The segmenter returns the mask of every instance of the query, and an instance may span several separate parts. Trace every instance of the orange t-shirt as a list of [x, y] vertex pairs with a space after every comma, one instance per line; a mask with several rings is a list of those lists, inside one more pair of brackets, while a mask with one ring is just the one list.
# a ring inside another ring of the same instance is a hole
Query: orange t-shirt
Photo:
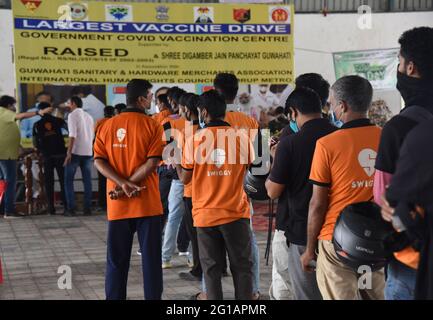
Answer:
[[[187, 125], [183, 131], [183, 145], [182, 149], [184, 150], [186, 141], [187, 140], [191, 137], [188, 137], [192, 134], [193, 135], [195, 134], [198, 128], [198, 120], [191, 123], [190, 121]], [[192, 198], [192, 181], [188, 182], [190, 183], [184, 185], [184, 197], [188, 198]], [[189, 131], [186, 128], [188, 128], [188, 126], [190, 127]], [[191, 125], [192, 123], [192, 127], [191, 129]], [[189, 132], [185, 132], [186, 131], [187, 131]]]
[[163, 125], [163, 123], [168, 116], [172, 114], [171, 113], [170, 110], [167, 109], [160, 112], [153, 115], [152, 114], [152, 119], [153, 119], [159, 123], [159, 124]]
[[229, 111], [231, 112], [227, 112], [224, 121], [225, 121], [230, 124], [233, 128], [237, 129], [241, 129], [248, 130], [248, 133], [252, 141], [254, 141], [254, 139], [257, 134], [257, 130], [259, 129], [259, 125], [257, 121], [253, 118], [244, 114], [245, 113], [234, 111]]
[[95, 135], [96, 135], [103, 124], [108, 120], [110, 119], [108, 118], [101, 118], [103, 119], [99, 119], [96, 123], [95, 128]]
[[322, 228], [319, 237], [320, 240], [332, 240], [334, 228], [337, 218], [345, 207], [351, 204], [373, 200], [373, 195], [374, 167], [380, 138], [381, 128], [369, 124], [368, 119], [362, 119], [347, 123], [343, 128], [318, 140], [316, 146], [311, 169], [310, 177], [310, 181], [314, 184], [321, 186], [329, 187], [329, 201], [328, 208]]
[[[94, 145], [94, 155], [95, 159], [105, 159], [118, 174], [124, 177], [129, 177], [142, 165], [150, 158], [161, 158], [162, 152], [164, 145], [162, 138], [163, 133], [161, 125], [137, 109], [128, 109], [119, 115], [108, 120], [101, 128], [98, 132]], [[163, 210], [160, 199], [158, 178], [156, 172], [153, 172], [139, 185], [147, 187], [140, 191], [140, 196], [133, 198], [124, 197], [118, 200], [111, 200], [107, 195], [107, 206], [108, 220], [116, 220], [161, 215]], [[115, 183], [107, 179], [107, 193], [115, 188]]]
[[[226, 224], [242, 218], [250, 219], [250, 209], [247, 196], [243, 189], [243, 183], [244, 175], [248, 165], [253, 161], [254, 154], [251, 142], [245, 134], [242, 138], [236, 134], [229, 124], [223, 121], [217, 121], [208, 125], [205, 129], [197, 130], [195, 135], [186, 141], [185, 149], [182, 160], [182, 167], [186, 170], [193, 170], [192, 180], [193, 218], [195, 227], [211, 227]], [[230, 133], [233, 140], [226, 135]]]

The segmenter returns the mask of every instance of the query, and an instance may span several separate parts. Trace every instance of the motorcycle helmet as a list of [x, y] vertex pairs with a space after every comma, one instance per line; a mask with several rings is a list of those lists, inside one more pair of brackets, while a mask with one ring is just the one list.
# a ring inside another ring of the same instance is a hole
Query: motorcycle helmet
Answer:
[[267, 200], [269, 199], [265, 185], [266, 180], [268, 176], [268, 174], [264, 175], [253, 175], [249, 169], [246, 173], [244, 179], [244, 189], [249, 198], [253, 199], [254, 200]]
[[391, 225], [382, 219], [380, 207], [372, 202], [362, 202], [347, 206], [340, 214], [335, 225], [333, 236], [333, 244], [337, 255], [343, 263], [357, 271], [360, 266], [369, 266], [372, 271], [376, 271], [384, 267], [388, 258], [392, 255], [392, 251], [387, 243], [392, 237], [395, 232]]

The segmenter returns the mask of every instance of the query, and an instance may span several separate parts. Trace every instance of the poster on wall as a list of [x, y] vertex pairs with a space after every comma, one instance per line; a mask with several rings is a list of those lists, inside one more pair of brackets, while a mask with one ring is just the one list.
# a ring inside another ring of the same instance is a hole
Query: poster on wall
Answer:
[[[121, 88], [132, 78], [145, 78], [157, 87], [162, 85], [198, 88], [211, 86], [215, 75], [221, 71], [236, 74], [242, 86], [261, 85], [288, 85], [294, 81], [293, 37], [294, 5], [264, 4], [214, 4], [136, 3], [53, 0], [47, 1], [29, 1], [13, 0], [16, 78], [19, 95], [20, 108], [23, 112], [36, 104], [35, 95], [40, 88], [58, 86], [56, 104], [63, 104], [75, 86], [98, 87], [97, 95], [94, 89], [92, 93], [99, 105], [124, 101], [124, 93]], [[105, 96], [100, 95], [100, 86], [105, 86]]]
[[388, 90], [395, 89], [396, 85], [396, 76], [398, 64], [398, 59], [399, 49], [395, 48], [391, 49], [372, 50], [364, 51], [342, 52], [333, 54], [336, 77], [338, 79], [347, 75], [359, 75], [369, 80], [375, 90]]

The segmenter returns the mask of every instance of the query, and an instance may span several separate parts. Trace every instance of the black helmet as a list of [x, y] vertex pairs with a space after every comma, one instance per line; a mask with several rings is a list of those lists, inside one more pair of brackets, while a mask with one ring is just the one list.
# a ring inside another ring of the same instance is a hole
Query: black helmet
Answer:
[[362, 265], [366, 265], [370, 267], [372, 271], [376, 271], [384, 267], [392, 252], [387, 243], [392, 237], [395, 232], [391, 225], [382, 219], [380, 207], [372, 202], [362, 202], [347, 206], [341, 213], [336, 222], [333, 237], [333, 244], [337, 255], [344, 264], [356, 270]]
[[254, 200], [267, 200], [269, 199], [265, 185], [266, 180], [269, 174], [265, 175], [253, 175], [250, 170], [247, 170], [246, 174], [244, 178], [244, 189], [249, 198], [253, 199]]

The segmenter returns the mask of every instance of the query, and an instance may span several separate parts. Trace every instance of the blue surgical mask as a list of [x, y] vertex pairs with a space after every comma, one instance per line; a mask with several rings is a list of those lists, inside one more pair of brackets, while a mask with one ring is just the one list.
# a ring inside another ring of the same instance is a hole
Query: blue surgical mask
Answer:
[[202, 117], [201, 112], [199, 109], [198, 115], [199, 127], [203, 129], [204, 128], [206, 124], [203, 118]]
[[298, 133], [300, 130], [295, 120], [290, 120], [290, 127], [291, 129], [294, 133]]
[[331, 124], [332, 124], [338, 128], [341, 128], [344, 124], [345, 123], [341, 120], [337, 120], [337, 118], [335, 113], [336, 112], [331, 110], [330, 113], [330, 119], [329, 117]]

